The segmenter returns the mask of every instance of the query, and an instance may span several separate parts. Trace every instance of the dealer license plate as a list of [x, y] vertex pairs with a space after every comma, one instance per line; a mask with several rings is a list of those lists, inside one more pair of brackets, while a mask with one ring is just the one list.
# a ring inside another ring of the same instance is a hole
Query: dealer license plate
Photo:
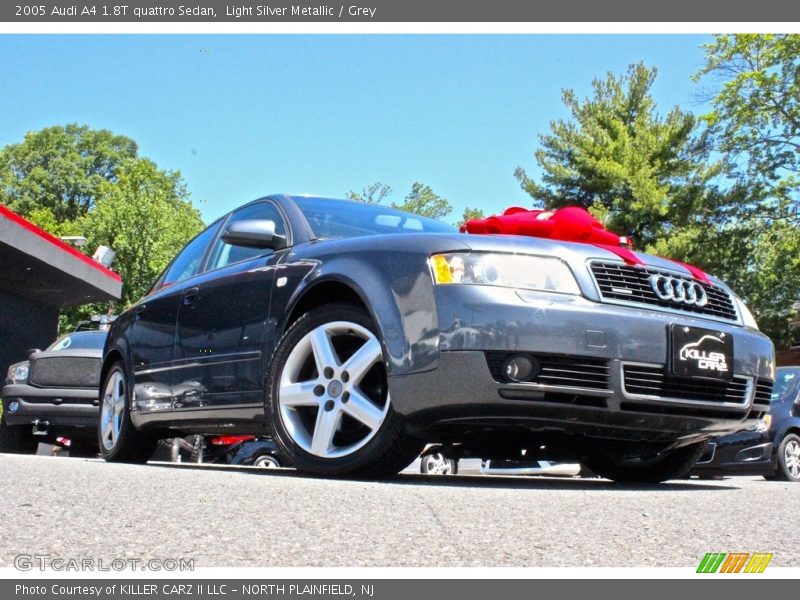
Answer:
[[713, 330], [676, 324], [672, 324], [670, 328], [671, 350], [671, 371], [673, 375], [680, 377], [691, 377], [727, 380], [732, 379], [733, 361], [733, 338], [730, 334]]

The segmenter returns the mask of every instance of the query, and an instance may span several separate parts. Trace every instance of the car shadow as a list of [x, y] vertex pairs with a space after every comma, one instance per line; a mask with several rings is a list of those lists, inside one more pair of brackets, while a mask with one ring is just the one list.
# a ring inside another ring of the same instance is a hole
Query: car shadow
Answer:
[[742, 489], [730, 480], [719, 481], [712, 484], [695, 480], [675, 480], [657, 484], [619, 484], [600, 478], [537, 476], [458, 475], [437, 476], [408, 473], [401, 473], [394, 477], [378, 480], [370, 479], [339, 478], [335, 479], [301, 473], [292, 468], [269, 468], [207, 464], [151, 462], [150, 466], [163, 468], [205, 470], [211, 470], [243, 475], [256, 475], [270, 477], [300, 478], [308, 480], [332, 481], [381, 482], [397, 485], [418, 487], [516, 489], [564, 491], [570, 490], [581, 491], [726, 491]]

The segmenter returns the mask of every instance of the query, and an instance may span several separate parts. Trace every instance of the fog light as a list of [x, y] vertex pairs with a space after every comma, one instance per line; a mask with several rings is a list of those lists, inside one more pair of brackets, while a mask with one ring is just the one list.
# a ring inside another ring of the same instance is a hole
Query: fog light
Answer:
[[538, 366], [535, 359], [531, 357], [523, 355], [514, 355], [506, 360], [502, 366], [502, 371], [506, 378], [512, 381], [520, 382], [529, 380], [537, 374]]
[[8, 412], [10, 413], [14, 413], [18, 411], [19, 409], [19, 402], [15, 401], [13, 401], [8, 404]]

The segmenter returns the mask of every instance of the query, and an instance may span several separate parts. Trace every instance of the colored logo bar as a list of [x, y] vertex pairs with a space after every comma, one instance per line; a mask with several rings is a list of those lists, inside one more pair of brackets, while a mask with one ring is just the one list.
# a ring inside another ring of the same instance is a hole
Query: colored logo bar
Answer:
[[773, 553], [706, 553], [696, 571], [698, 573], [763, 573], [773, 557]]

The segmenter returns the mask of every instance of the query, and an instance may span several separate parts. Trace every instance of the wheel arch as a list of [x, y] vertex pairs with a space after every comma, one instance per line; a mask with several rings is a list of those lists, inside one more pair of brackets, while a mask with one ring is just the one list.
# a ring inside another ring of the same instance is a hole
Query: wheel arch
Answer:
[[[423, 331], [414, 332], [415, 328], [409, 326], [404, 305], [406, 299], [394, 291], [390, 282], [373, 268], [362, 264], [341, 267], [334, 272], [319, 273], [297, 289], [287, 305], [286, 316], [279, 326], [276, 339], [280, 338], [301, 315], [315, 308], [338, 302], [342, 302], [359, 306], [367, 311], [376, 327], [378, 336], [388, 355], [388, 369], [391, 376], [433, 369], [438, 363], [438, 352], [418, 352], [421, 345], [429, 345], [430, 330], [434, 329], [438, 349], [438, 330], [434, 300], [431, 293], [430, 313], [433, 323]], [[358, 272], [358, 281], [344, 273], [346, 272]]]
[[126, 366], [126, 359], [124, 350], [117, 346], [113, 346], [105, 354], [101, 368], [98, 392], [99, 396], [98, 400], [102, 401], [103, 389], [106, 377], [112, 366], [117, 362], [122, 363], [123, 368], [129, 377], [128, 369]]

